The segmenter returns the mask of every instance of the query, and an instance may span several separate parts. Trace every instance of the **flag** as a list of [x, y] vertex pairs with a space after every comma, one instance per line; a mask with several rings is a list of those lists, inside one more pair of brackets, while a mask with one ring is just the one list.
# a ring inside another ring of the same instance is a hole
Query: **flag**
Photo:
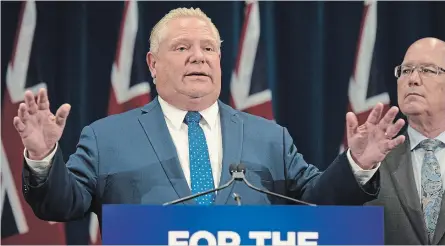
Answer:
[[29, 90], [36, 94], [40, 88], [46, 88], [45, 79], [49, 79], [43, 71], [37, 68], [34, 61], [51, 63], [51, 55], [43, 56], [41, 49], [37, 49], [34, 41], [38, 13], [35, 1], [23, 1], [21, 6], [13, 49], [6, 71], [6, 89], [1, 104], [1, 156], [1, 204], [2, 244], [65, 244], [64, 224], [45, 221], [38, 219], [25, 201], [21, 191], [22, 187], [21, 177], [23, 164], [23, 145], [20, 137], [13, 125], [12, 120], [16, 115], [20, 103], [24, 101], [24, 91]]
[[[108, 114], [111, 115], [121, 113], [144, 105], [151, 100], [150, 91], [150, 85], [148, 81], [146, 64], [142, 58], [144, 53], [144, 42], [138, 34], [139, 18], [138, 2], [134, 1], [126, 1], [124, 5], [120, 29], [119, 40], [117, 44], [115, 60], [112, 66], [111, 75], [111, 85], [108, 108]], [[91, 215], [89, 227], [90, 240], [89, 244], [101, 244], [100, 239], [99, 223], [96, 214]]]
[[[62, 223], [49, 222], [38, 219], [24, 199], [22, 192], [22, 183], [21, 178], [23, 163], [23, 144], [12, 123], [13, 119], [17, 114], [19, 104], [24, 101], [24, 91], [31, 90], [35, 95], [40, 88], [54, 88], [57, 79], [55, 68], [59, 63], [60, 50], [55, 48], [58, 40], [56, 35], [48, 37], [48, 34], [55, 34], [59, 27], [55, 19], [58, 15], [46, 15], [57, 5], [45, 5], [40, 10], [34, 1], [24, 1], [20, 3], [21, 11], [9, 5], [9, 11], [14, 10], [10, 17], [17, 16], [17, 26], [10, 24], [16, 31], [15, 39], [10, 41], [14, 44], [9, 58], [4, 58], [9, 62], [2, 77], [5, 81], [5, 88], [0, 107], [1, 113], [1, 128], [2, 132], [0, 145], [1, 169], [1, 204], [2, 244], [51, 244], [55, 245], [88, 244], [101, 244], [97, 217], [93, 212], [84, 219], [72, 222]], [[116, 45], [115, 58], [112, 66], [107, 72], [112, 86], [107, 99], [109, 103], [107, 111], [109, 115], [123, 112], [130, 109], [144, 105], [151, 100], [150, 94], [149, 75], [145, 59], [146, 40], [140, 35], [138, 27], [141, 21], [138, 12], [138, 3], [134, 1], [129, 1], [124, 3], [123, 13], [120, 27], [119, 40]]]
[[[369, 114], [378, 102], [383, 103], [384, 107], [383, 114], [389, 109], [390, 99], [383, 78], [379, 73], [384, 69], [380, 69], [378, 59], [379, 51], [374, 48], [376, 47], [377, 29], [378, 24], [377, 17], [377, 1], [365, 1], [364, 5], [361, 25], [353, 71], [350, 79], [348, 93], [348, 111], [355, 113], [357, 116], [359, 125], [365, 123]], [[348, 147], [346, 130], [343, 141], [340, 147], [340, 152], [342, 152]]]
[[[147, 66], [141, 54], [145, 54], [144, 49], [145, 43], [138, 34], [139, 19], [138, 8], [138, 2], [134, 1], [126, 1], [124, 7], [121, 24], [119, 39], [117, 47], [115, 60], [112, 67], [111, 78], [111, 87], [108, 111], [109, 115], [119, 113], [138, 107], [142, 106], [151, 100], [150, 91], [150, 85], [148, 81], [147, 70]], [[147, 31], [142, 29], [142, 32]]]
[[230, 87], [230, 102], [231, 106], [239, 110], [273, 120], [272, 97], [272, 93], [268, 84], [266, 45], [263, 39], [261, 39], [261, 28], [259, 2], [255, 1], [247, 1], [245, 8], [245, 16], [240, 38], [239, 47], [235, 67], [232, 73]]

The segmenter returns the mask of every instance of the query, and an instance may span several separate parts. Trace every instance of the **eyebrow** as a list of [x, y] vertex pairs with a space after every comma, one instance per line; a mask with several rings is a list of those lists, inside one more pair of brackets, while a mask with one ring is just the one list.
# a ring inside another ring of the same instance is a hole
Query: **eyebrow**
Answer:
[[[423, 62], [419, 63], [420, 65], [427, 66], [437, 66], [436, 64], [427, 62], [425, 63], [421, 63]], [[407, 62], [409, 63], [404, 63], [401, 65], [406, 66], [412, 66], [415, 64], [412, 62]]]
[[[182, 37], [178, 38], [174, 38], [172, 41], [172, 45], [175, 45], [182, 42], [191, 42], [191, 40], [189, 38], [185, 38]], [[217, 44], [216, 40], [212, 39], [207, 39], [209, 38], [201, 40], [200, 39], [200, 43], [210, 43], [214, 45], [215, 45]]]

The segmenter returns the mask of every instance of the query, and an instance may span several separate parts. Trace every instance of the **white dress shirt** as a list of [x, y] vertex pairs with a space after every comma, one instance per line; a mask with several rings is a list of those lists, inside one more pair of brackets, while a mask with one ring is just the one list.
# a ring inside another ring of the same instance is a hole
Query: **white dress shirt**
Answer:
[[[183, 172], [189, 186], [191, 188], [190, 179], [190, 170], [188, 144], [188, 126], [184, 123], [184, 119], [187, 112], [176, 108], [169, 104], [158, 95], [158, 99], [166, 121], [167, 126], [175, 146]], [[218, 187], [222, 166], [222, 139], [220, 118], [219, 107], [216, 101], [212, 106], [200, 112], [202, 116], [200, 123], [205, 135], [208, 147], [212, 171], [215, 187]], [[47, 176], [52, 159], [58, 147], [57, 143], [55, 148], [50, 155], [40, 161], [37, 161], [27, 158], [26, 149], [24, 151], [24, 156], [27, 163], [33, 172], [37, 175], [39, 179]], [[369, 181], [375, 173], [379, 167], [380, 163], [374, 169], [368, 170], [364, 170], [355, 163], [351, 156], [349, 148], [347, 152], [347, 157], [357, 180], [362, 185]]]
[[[188, 112], [175, 108], [160, 97], [158, 97], [167, 125], [169, 131], [174, 143], [184, 175], [190, 188], [191, 187], [190, 174], [189, 148], [188, 133], [188, 126], [184, 123], [184, 119], [187, 113]], [[218, 102], [215, 102], [212, 106], [200, 112], [202, 118], [200, 122], [200, 125], [204, 132], [206, 138], [209, 154], [214, 183], [214, 187], [218, 187], [222, 165], [222, 146], [221, 127]]]
[[[424, 140], [428, 138], [423, 135], [419, 132], [408, 125], [408, 130], [407, 130], [410, 141], [411, 157], [414, 175], [414, 177], [419, 198], [419, 203], [422, 197], [421, 180], [421, 171], [425, 150], [421, 148], [416, 148], [419, 143]], [[435, 155], [439, 163], [441, 176], [443, 185], [445, 190], [445, 147], [440, 147], [435, 151]], [[443, 132], [434, 139], [440, 140], [443, 143], [445, 143], [445, 132]]]

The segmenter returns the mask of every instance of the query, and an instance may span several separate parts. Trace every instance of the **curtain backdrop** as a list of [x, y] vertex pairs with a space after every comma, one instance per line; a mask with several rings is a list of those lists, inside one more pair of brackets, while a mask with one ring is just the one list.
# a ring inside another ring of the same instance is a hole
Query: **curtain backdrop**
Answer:
[[[36, 219], [22, 197], [20, 176], [23, 152], [20, 140], [12, 125], [12, 120], [23, 97], [24, 88], [36, 89], [43, 86], [47, 88], [53, 113], [63, 103], [69, 103], [73, 106], [60, 144], [67, 159], [75, 150], [81, 129], [88, 124], [113, 112], [118, 112], [148, 102], [157, 95], [145, 62], [145, 55], [149, 48], [148, 40], [152, 26], [170, 10], [177, 7], [199, 7], [208, 14], [219, 30], [222, 38], [222, 87], [221, 100], [230, 103], [233, 74], [240, 52], [240, 42], [244, 28], [246, 6], [245, 2], [162, 2], [146, 1], [133, 4], [121, 2], [64, 2], [37, 2], [33, 5], [25, 2], [1, 2], [1, 20], [2, 124], [2, 183], [7, 188], [2, 188], [2, 244], [15, 244], [41, 243], [46, 244], [84, 244], [98, 242], [96, 237], [89, 238], [90, 231], [96, 228], [89, 217], [77, 222], [52, 224]], [[274, 119], [280, 124], [288, 128], [299, 150], [307, 161], [325, 169], [336, 156], [344, 136], [345, 116], [349, 104], [348, 91], [351, 77], [356, 65], [358, 44], [367, 40], [360, 38], [366, 8], [363, 2], [283, 2], [259, 2], [260, 42], [256, 50], [256, 62], [261, 62], [252, 76], [257, 81], [263, 80], [271, 91]], [[378, 2], [376, 16], [376, 34], [372, 53], [369, 95], [384, 92], [388, 92], [391, 105], [396, 105], [396, 79], [393, 74], [393, 68], [402, 61], [404, 53], [410, 44], [419, 38], [431, 36], [445, 40], [445, 2]], [[113, 85], [126, 81], [127, 94], [118, 91]], [[125, 102], [125, 98], [133, 93], [134, 97]], [[254, 93], [254, 80], [249, 94]], [[131, 85], [137, 88], [130, 92]]]

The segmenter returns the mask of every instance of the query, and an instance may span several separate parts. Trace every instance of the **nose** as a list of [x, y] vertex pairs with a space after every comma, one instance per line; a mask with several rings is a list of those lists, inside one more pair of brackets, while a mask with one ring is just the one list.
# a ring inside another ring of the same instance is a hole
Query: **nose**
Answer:
[[190, 62], [193, 63], [204, 63], [205, 59], [204, 53], [203, 52], [200, 47], [198, 47], [193, 49], [193, 52], [190, 58]]
[[409, 82], [408, 84], [410, 87], [415, 86], [419, 86], [421, 83], [421, 78], [419, 73], [417, 69], [414, 69], [414, 70], [409, 77]]

